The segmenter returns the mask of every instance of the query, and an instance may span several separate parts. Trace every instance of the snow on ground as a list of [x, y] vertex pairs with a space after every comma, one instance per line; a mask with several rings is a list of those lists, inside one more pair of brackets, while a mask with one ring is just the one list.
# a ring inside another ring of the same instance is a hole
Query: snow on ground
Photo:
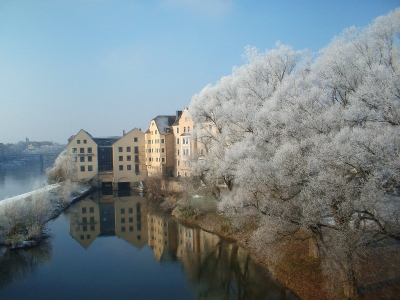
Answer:
[[2, 206], [3, 205], [10, 204], [15, 201], [22, 201], [28, 198], [29, 197], [45, 193], [51, 192], [55, 192], [60, 188], [61, 184], [59, 183], [55, 184], [49, 185], [39, 189], [26, 193], [9, 198], [5, 199], [0, 201], [0, 210]]

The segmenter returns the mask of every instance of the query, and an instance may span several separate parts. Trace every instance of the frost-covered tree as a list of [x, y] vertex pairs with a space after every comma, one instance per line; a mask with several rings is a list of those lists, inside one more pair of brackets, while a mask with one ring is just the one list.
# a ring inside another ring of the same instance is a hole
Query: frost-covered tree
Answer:
[[69, 155], [65, 149], [56, 159], [53, 167], [46, 170], [47, 175], [49, 183], [54, 183], [64, 181], [75, 181], [77, 177], [77, 167], [75, 162], [76, 157], [70, 154]]
[[329, 261], [330, 268], [341, 274], [341, 279], [347, 282], [348, 295], [356, 293], [355, 265], [371, 244], [387, 239], [400, 240], [400, 201], [399, 197], [400, 171], [400, 50], [399, 46], [400, 26], [400, 8], [386, 16], [377, 18], [372, 25], [364, 29], [350, 28], [324, 48], [313, 62], [306, 51], [295, 51], [289, 47], [278, 44], [276, 48], [261, 54], [254, 48], [246, 48], [247, 64], [233, 70], [231, 75], [223, 78], [214, 86], [209, 85], [193, 97], [190, 107], [192, 117], [196, 123], [210, 122], [217, 130], [209, 135], [197, 125], [196, 139], [209, 138], [208, 152], [195, 165], [195, 170], [210, 182], [220, 179], [229, 182], [229, 192], [221, 199], [220, 208], [224, 212], [239, 213], [250, 208], [259, 212], [264, 217], [258, 236], [273, 240], [305, 230], [315, 242], [319, 253]]

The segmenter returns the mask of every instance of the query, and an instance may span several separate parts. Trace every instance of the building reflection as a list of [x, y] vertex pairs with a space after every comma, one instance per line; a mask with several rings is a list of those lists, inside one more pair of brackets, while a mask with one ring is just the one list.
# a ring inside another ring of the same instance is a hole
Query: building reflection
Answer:
[[147, 244], [147, 199], [137, 193], [127, 193], [125, 190], [124, 193], [110, 195], [94, 194], [79, 202], [73, 207], [70, 217], [70, 233], [73, 238], [86, 249], [90, 246], [97, 237], [118, 236], [139, 249]]
[[248, 252], [237, 245], [198, 228], [193, 228], [177, 223], [169, 214], [161, 212], [148, 212], [147, 199], [139, 194], [126, 192], [110, 195], [94, 195], [81, 201], [74, 206], [74, 211], [71, 215], [70, 233], [86, 250], [98, 236], [118, 236], [139, 249], [148, 244], [154, 254], [155, 259], [161, 263], [166, 261], [177, 260], [181, 263], [196, 294], [196, 299], [298, 299], [274, 281], [264, 268], [252, 261]]

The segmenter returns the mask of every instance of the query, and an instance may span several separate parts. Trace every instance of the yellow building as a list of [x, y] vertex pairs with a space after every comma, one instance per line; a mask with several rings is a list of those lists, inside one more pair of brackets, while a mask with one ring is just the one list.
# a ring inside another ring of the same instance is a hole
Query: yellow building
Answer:
[[75, 135], [70, 138], [67, 147], [67, 153], [74, 156], [75, 161], [77, 165], [77, 177], [79, 181], [84, 181], [89, 182], [95, 186], [110, 190], [137, 188], [147, 176], [147, 168], [145, 160], [144, 133], [139, 129], [135, 128], [123, 136], [97, 137], [92, 137], [88, 132], [81, 130]]
[[148, 244], [153, 250], [155, 258], [159, 261], [164, 260], [169, 260], [175, 258], [177, 249], [177, 224], [170, 215], [163, 214], [149, 213], [148, 216]]
[[174, 136], [172, 126], [178, 116], [158, 116], [151, 120], [149, 128], [145, 134], [145, 148], [147, 172], [149, 177], [159, 176], [163, 178], [174, 176]]
[[91, 135], [82, 129], [76, 134], [68, 139], [69, 143], [66, 147], [68, 155], [74, 156], [75, 161], [77, 165], [77, 176], [78, 180], [84, 181], [88, 181], [98, 174], [98, 164], [97, 145], [95, 141], [93, 140]]
[[124, 135], [112, 145], [113, 151], [113, 183], [114, 189], [118, 188], [118, 190], [136, 188], [141, 184], [141, 181], [145, 180], [147, 176], [147, 169], [145, 159], [144, 133], [139, 129], [135, 128]]
[[139, 248], [139, 249], [146, 245], [148, 240], [147, 203], [147, 199], [138, 195], [132, 195], [125, 197], [115, 197], [115, 234], [119, 237]]
[[74, 211], [70, 215], [70, 235], [80, 244], [86, 249], [87, 249], [100, 233], [100, 213], [98, 204], [88, 199], [79, 201], [74, 207]]
[[194, 146], [195, 144], [192, 138], [191, 134], [194, 128], [194, 123], [189, 114], [188, 108], [184, 108], [183, 112], [173, 125], [173, 130], [175, 137], [175, 177], [191, 177], [191, 163], [193, 158]]

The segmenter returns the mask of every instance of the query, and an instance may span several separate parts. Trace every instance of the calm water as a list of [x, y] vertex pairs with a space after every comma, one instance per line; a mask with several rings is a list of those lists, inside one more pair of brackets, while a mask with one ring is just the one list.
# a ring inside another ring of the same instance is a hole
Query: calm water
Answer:
[[0, 168], [0, 201], [6, 198], [11, 197], [31, 191], [47, 182], [46, 171], [45, 173], [46, 168], [51, 167], [54, 163], [53, 161], [47, 162], [42, 165], [38, 164], [18, 165]]
[[174, 221], [170, 215], [150, 212], [146, 198], [136, 194], [104, 196], [96, 193], [77, 203], [55, 220], [50, 222], [48, 227], [51, 237], [48, 242], [38, 247], [26, 250], [10, 251], [5, 248], [0, 248], [0, 299], [298, 299], [283, 287], [276, 283], [262, 267], [252, 261], [245, 250], [214, 235], [201, 230], [184, 226]]

